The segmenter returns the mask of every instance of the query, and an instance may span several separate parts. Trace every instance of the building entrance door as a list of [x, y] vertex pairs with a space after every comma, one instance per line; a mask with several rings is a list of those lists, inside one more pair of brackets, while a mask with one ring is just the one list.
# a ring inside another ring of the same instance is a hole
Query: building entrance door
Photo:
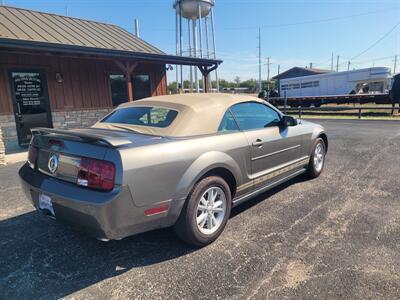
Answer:
[[48, 96], [46, 80], [45, 75], [39, 71], [19, 71], [10, 71], [11, 87], [15, 119], [18, 138], [18, 142], [20, 146], [26, 146], [29, 144], [31, 137], [30, 129], [37, 127], [52, 127], [52, 121]]

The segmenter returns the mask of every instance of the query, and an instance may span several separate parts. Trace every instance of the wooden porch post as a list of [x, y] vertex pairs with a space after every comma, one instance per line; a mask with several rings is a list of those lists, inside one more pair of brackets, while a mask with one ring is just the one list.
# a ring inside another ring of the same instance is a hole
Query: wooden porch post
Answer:
[[128, 97], [128, 101], [130, 102], [134, 100], [133, 97], [132, 79], [131, 74], [129, 72], [126, 72], [125, 75], [127, 87]]
[[209, 91], [209, 86], [208, 77], [210, 72], [214, 70], [219, 66], [217, 65], [215, 65], [211, 67], [210, 68], [206, 66], [198, 66], [203, 76], [203, 85], [204, 93], [208, 93]]
[[127, 62], [123, 63], [119, 61], [115, 60], [114, 59], [115, 64], [120, 68], [120, 70], [124, 73], [126, 82], [128, 96], [128, 100], [129, 102], [134, 101], [133, 96], [132, 74], [133, 70], [135, 69], [138, 64], [138, 62], [130, 63], [132, 62]]
[[208, 93], [209, 91], [208, 76], [209, 74], [208, 73], [204, 75], [203, 78], [203, 83], [204, 93]]

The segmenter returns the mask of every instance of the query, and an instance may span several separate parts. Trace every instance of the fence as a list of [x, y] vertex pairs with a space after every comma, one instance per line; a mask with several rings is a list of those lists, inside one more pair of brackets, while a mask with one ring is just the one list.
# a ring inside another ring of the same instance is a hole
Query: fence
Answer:
[[348, 106], [338, 106], [336, 107], [279, 107], [279, 109], [283, 111], [285, 114], [289, 112], [298, 112], [299, 118], [301, 118], [304, 112], [315, 111], [337, 112], [346, 111], [354, 111], [354, 110], [358, 111], [358, 118], [361, 119], [362, 117], [362, 111], [365, 110], [383, 110], [391, 110], [391, 114], [393, 115], [396, 109], [400, 115], [400, 106], [397, 108], [393, 106], [389, 107], [375, 106], [361, 107], [363, 106], [356, 106], [352, 107]]

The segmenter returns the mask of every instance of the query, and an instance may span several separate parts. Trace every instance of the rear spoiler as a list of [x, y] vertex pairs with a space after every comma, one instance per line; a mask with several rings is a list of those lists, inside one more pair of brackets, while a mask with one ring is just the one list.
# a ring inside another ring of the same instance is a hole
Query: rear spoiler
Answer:
[[76, 138], [86, 141], [90, 143], [103, 143], [111, 147], [117, 147], [133, 143], [130, 140], [122, 137], [108, 136], [99, 135], [91, 133], [79, 132], [70, 130], [66, 130], [47, 128], [32, 128], [31, 131], [32, 135], [44, 135], [53, 134]]

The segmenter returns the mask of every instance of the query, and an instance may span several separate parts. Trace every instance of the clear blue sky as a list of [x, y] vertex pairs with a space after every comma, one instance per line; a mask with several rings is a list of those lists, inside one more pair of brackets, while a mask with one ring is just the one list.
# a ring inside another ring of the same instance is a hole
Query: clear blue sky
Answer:
[[[243, 80], [250, 78], [258, 78], [258, 54], [257, 43], [258, 27], [262, 26], [262, 55], [264, 64], [267, 56], [271, 57], [271, 75], [277, 74], [277, 65], [281, 64], [281, 71], [296, 65], [303, 66], [313, 63], [313, 67], [330, 69], [331, 55], [340, 55], [340, 70], [347, 70], [347, 61], [351, 60], [353, 68], [376, 66], [393, 66], [394, 56], [400, 54], [400, 0], [385, 1], [381, 0], [370, 1], [366, 0], [315, 0], [301, 1], [291, 0], [216, 0], [215, 13], [218, 56], [225, 61], [220, 68], [220, 77], [231, 80], [237, 75]], [[61, 14], [65, 14], [67, 7], [69, 16], [91, 19], [116, 24], [132, 32], [134, 27], [133, 21], [136, 16], [139, 20], [142, 38], [168, 53], [175, 53], [175, 13], [172, 7], [173, 0], [104, 0], [100, 1], [88, 0], [54, 0], [50, 1], [36, 0], [27, 1], [17, 0], [3, 0], [3, 4]], [[266, 78], [266, 66], [263, 65], [263, 77]], [[169, 79], [173, 81], [173, 74], [169, 74]]]

